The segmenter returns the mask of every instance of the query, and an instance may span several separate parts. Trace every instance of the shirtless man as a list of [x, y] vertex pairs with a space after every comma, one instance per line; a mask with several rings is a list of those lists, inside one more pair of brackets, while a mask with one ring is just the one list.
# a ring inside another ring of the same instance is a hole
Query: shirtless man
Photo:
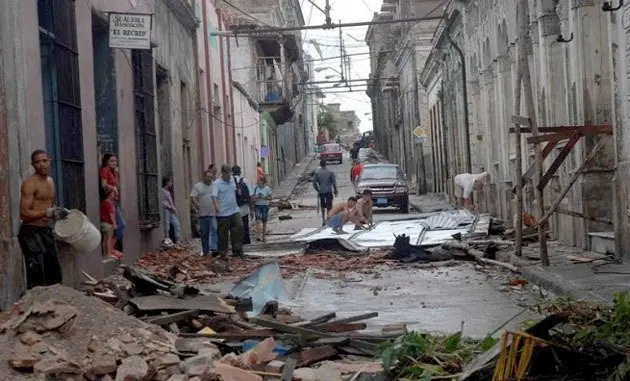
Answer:
[[332, 208], [328, 214], [327, 226], [332, 228], [335, 233], [340, 234], [346, 234], [343, 230], [343, 226], [346, 222], [350, 221], [356, 224], [358, 222], [356, 210], [356, 198], [350, 197], [346, 202], [336, 205]]
[[54, 221], [67, 218], [69, 212], [63, 208], [55, 207], [54, 203], [55, 197], [55, 188], [54, 181], [48, 175], [48, 170], [50, 166], [50, 160], [48, 154], [42, 150], [35, 150], [31, 156], [31, 164], [35, 170], [34, 174], [25, 179], [21, 186], [20, 215], [22, 222], [18, 235], [18, 239], [25, 259], [27, 278], [27, 288], [30, 289], [36, 286], [43, 286], [61, 283], [62, 279], [62, 273], [58, 258], [56, 244], [51, 225]]
[[366, 223], [370, 226], [374, 225], [373, 224], [373, 212], [372, 214], [373, 207], [372, 192], [368, 188], [362, 192], [362, 197], [357, 200], [357, 204], [356, 206], [358, 219], [360, 223], [355, 225], [355, 230], [362, 230], [363, 226], [362, 225]]

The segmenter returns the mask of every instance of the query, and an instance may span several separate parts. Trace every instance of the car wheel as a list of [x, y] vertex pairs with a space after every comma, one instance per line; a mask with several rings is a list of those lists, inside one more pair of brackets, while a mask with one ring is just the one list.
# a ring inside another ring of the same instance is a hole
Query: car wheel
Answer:
[[342, 164], [343, 163], [343, 159], [340, 159], [339, 162], [339, 164]]

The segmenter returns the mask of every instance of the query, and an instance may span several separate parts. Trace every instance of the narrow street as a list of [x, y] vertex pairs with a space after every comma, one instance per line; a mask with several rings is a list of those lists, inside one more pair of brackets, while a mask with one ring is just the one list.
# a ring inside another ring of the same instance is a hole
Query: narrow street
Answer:
[[[387, 325], [405, 324], [409, 330], [427, 331], [445, 334], [458, 331], [463, 327], [464, 336], [480, 339], [508, 321], [526, 306], [535, 304], [538, 294], [538, 288], [529, 286], [516, 290], [507, 286], [509, 280], [517, 277], [499, 269], [479, 266], [471, 262], [460, 262], [419, 269], [414, 264], [388, 265], [377, 265], [372, 268], [359, 268], [355, 271], [330, 271], [313, 264], [303, 269], [301, 273], [285, 280], [291, 295], [294, 311], [307, 319], [333, 312], [342, 317], [378, 312], [378, 317], [367, 321], [368, 326], [366, 332], [380, 334]], [[268, 244], [287, 242], [291, 236], [305, 229], [320, 229], [321, 217], [317, 210], [317, 194], [311, 182], [305, 181], [296, 186], [291, 202], [300, 208], [296, 210], [280, 210], [269, 222], [271, 235]], [[344, 152], [344, 164], [327, 164], [336, 175], [339, 193], [334, 203], [341, 202], [354, 195], [354, 189], [349, 177], [350, 163], [348, 152]], [[374, 222], [411, 218], [417, 213], [403, 214], [395, 208], [374, 208]], [[333, 251], [329, 255], [346, 257], [363, 254]], [[309, 173], [320, 166], [315, 158], [303, 173]], [[532, 315], [526, 314], [512, 323], [516, 326]], [[220, 286], [221, 290], [228, 290], [232, 284]], [[289, 255], [283, 248], [279, 255]], [[280, 216], [291, 217], [281, 220]], [[304, 255], [320, 254], [316, 252]]]

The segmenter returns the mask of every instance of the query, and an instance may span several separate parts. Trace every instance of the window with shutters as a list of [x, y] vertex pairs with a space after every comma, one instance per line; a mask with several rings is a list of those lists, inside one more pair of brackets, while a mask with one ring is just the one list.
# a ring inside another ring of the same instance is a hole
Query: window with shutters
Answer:
[[46, 140], [46, 149], [53, 160], [50, 174], [56, 182], [57, 197], [56, 201], [58, 205], [71, 209], [78, 209], [85, 212], [85, 194], [84, 152], [82, 130], [80, 88], [75, 9], [75, 0], [37, 0], [40, 44], [42, 83]]
[[136, 165], [138, 184], [139, 215], [141, 228], [148, 228], [157, 227], [160, 221], [159, 183], [158, 162], [157, 141], [155, 121], [155, 111], [154, 70], [151, 50], [132, 50], [132, 60], [134, 87], [135, 128], [136, 148]]

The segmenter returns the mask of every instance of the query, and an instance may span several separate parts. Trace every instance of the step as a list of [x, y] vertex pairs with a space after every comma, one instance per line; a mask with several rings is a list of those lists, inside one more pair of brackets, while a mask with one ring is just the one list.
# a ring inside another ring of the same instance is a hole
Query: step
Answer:
[[588, 232], [589, 250], [595, 252], [602, 254], [606, 254], [610, 253], [614, 254], [615, 246], [615, 237], [614, 232]]

